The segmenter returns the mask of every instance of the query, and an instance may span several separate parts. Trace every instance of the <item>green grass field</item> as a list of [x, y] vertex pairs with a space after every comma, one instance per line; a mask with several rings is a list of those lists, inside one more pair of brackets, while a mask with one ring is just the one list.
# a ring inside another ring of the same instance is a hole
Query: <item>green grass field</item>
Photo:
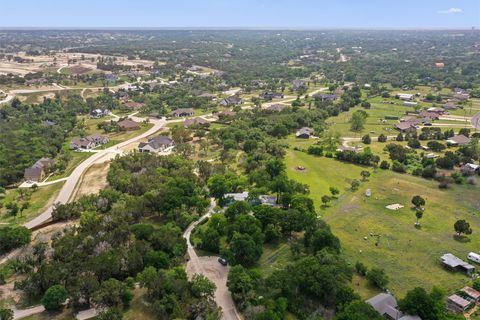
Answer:
[[[16, 217], [10, 216], [5, 208], [0, 209], [0, 222], [4, 223], [15, 224], [21, 224], [33, 218], [39, 214], [48, 206], [51, 201], [58, 193], [63, 185], [63, 182], [59, 182], [54, 184], [38, 188], [38, 190], [33, 192], [29, 200], [28, 199], [29, 207], [20, 214], [20, 212]], [[9, 190], [3, 202], [5, 204], [13, 201], [17, 201], [18, 196], [19, 198], [19, 193], [17, 189], [13, 190]]]
[[[315, 157], [298, 151], [288, 150], [286, 161], [289, 177], [309, 185], [318, 211], [331, 226], [333, 231], [341, 240], [344, 253], [351, 263], [361, 261], [370, 267], [374, 266], [384, 268], [390, 277], [389, 289], [401, 296], [408, 290], [416, 286], [428, 288], [439, 286], [451, 291], [459, 288], [469, 282], [469, 278], [460, 273], [452, 273], [443, 269], [439, 262], [439, 258], [442, 254], [450, 252], [465, 260], [469, 251], [477, 251], [480, 246], [480, 186], [456, 185], [447, 190], [439, 190], [437, 182], [387, 171], [368, 169], [373, 173], [368, 182], [361, 182], [360, 188], [354, 192], [348, 190], [349, 180], [359, 177], [361, 167], [322, 157]], [[473, 234], [468, 237], [471, 241], [463, 243], [453, 239], [453, 224], [458, 219], [466, 219], [472, 226]], [[410, 208], [410, 202], [413, 195], [422, 195], [427, 201], [424, 217], [420, 221], [422, 229], [414, 228], [415, 214]], [[320, 209], [321, 196], [328, 193], [328, 187], [333, 185], [339, 187], [341, 194], [327, 209]], [[357, 290], [364, 296], [374, 292], [361, 281], [357, 281]], [[396, 211], [390, 211], [384, 206], [398, 202], [406, 207]], [[301, 173], [294, 169], [298, 165], [306, 166], [306, 173]], [[367, 188], [371, 189], [373, 196], [367, 199], [364, 195]], [[377, 247], [377, 237], [369, 234], [380, 235]]]

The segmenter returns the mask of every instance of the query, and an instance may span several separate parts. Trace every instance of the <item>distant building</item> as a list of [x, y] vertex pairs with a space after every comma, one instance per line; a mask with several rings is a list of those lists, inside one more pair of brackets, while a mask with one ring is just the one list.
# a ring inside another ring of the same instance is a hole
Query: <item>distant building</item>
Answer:
[[264, 92], [261, 96], [261, 98], [266, 99], [264, 100], [280, 99], [284, 98], [284, 94], [280, 92], [276, 92], [266, 91], [268, 92]]
[[92, 149], [100, 145], [106, 144], [109, 141], [108, 137], [96, 134], [92, 135], [91, 135], [84, 138], [78, 137], [73, 138], [70, 144], [70, 149], [78, 150], [81, 149]]
[[448, 254], [445, 254], [440, 258], [442, 263], [444, 267], [451, 271], [462, 271], [466, 273], [468, 275], [472, 275], [475, 271], [475, 267], [457, 257], [450, 253], [446, 253]]
[[480, 173], [480, 165], [470, 163], [466, 163], [460, 169], [463, 175], [468, 176], [474, 175]]
[[162, 152], [169, 148], [173, 147], [175, 144], [173, 140], [167, 136], [156, 136], [156, 137], [149, 139], [147, 143], [143, 143], [143, 142], [139, 144], [138, 148], [140, 152], [146, 152], [155, 153]]
[[449, 113], [444, 110], [445, 109], [434, 107], [430, 107], [432, 108], [428, 108], [427, 111], [430, 112], [436, 113], [440, 115], [447, 114]]
[[25, 169], [24, 174], [24, 178], [26, 181], [30, 181], [37, 182], [42, 181], [45, 176], [46, 173], [50, 167], [54, 164], [54, 160], [45, 157], [40, 159], [34, 164], [29, 168]]
[[140, 124], [130, 119], [126, 119], [118, 122], [118, 126], [123, 130], [129, 131], [133, 130], [137, 130], [140, 129]]
[[403, 105], [405, 106], [414, 107], [418, 105], [418, 103], [417, 102], [409, 101], [404, 101]]
[[224, 199], [227, 199], [231, 201], [246, 201], [249, 195], [249, 192], [245, 191], [244, 192], [238, 193], [228, 193], [224, 194]]
[[186, 128], [193, 126], [209, 127], [210, 126], [210, 122], [202, 118], [198, 117], [194, 118], [186, 119], [183, 123]]
[[240, 105], [243, 103], [243, 99], [241, 98], [237, 95], [234, 95], [229, 97], [222, 99], [223, 100], [219, 103], [223, 106], [235, 106]]
[[403, 133], [415, 132], [417, 130], [417, 126], [415, 123], [408, 121], [403, 121], [405, 122], [401, 122], [395, 125], [395, 129]]
[[465, 136], [460, 134], [461, 135], [455, 135], [447, 140], [447, 145], [454, 146], [461, 146], [470, 143], [471, 139]]
[[100, 118], [108, 115], [110, 111], [107, 109], [95, 109], [90, 112], [90, 117], [93, 118]]
[[361, 150], [360, 149], [355, 147], [345, 146], [341, 145], [343, 146], [339, 146], [336, 150], [338, 152], [343, 152], [348, 151], [357, 153]]
[[437, 62], [436, 64], [435, 62], [435, 67], [438, 69], [443, 69], [445, 66], [446, 65], [442, 62]]
[[466, 286], [460, 290], [462, 293], [466, 295], [468, 299], [473, 300], [475, 303], [479, 301], [480, 299], [480, 292], [468, 286]]
[[[273, 195], [267, 195], [263, 194], [265, 195], [259, 195], [257, 199], [253, 199], [250, 201], [252, 205], [259, 205], [276, 206], [277, 204], [277, 197]], [[228, 193], [224, 194], [224, 200], [225, 198], [227, 204], [230, 204], [234, 202], [241, 201], [247, 201], [249, 198], [249, 194], [248, 190], [240, 193]]]
[[394, 296], [388, 293], [380, 293], [365, 302], [369, 304], [383, 317], [390, 320], [421, 320], [421, 318], [417, 316], [405, 315], [398, 309], [398, 305], [397, 301]]
[[312, 136], [314, 132], [314, 129], [306, 127], [304, 127], [300, 129], [296, 132], [296, 137], [299, 138], [307, 139], [310, 138], [311, 134]]
[[334, 101], [338, 99], [338, 95], [334, 94], [315, 94], [312, 96], [315, 100], [324, 101]]
[[224, 120], [228, 118], [234, 117], [236, 114], [236, 112], [232, 111], [221, 111], [213, 114], [221, 120]]
[[125, 103], [125, 106], [131, 109], [139, 109], [145, 106], [145, 104], [143, 103], [141, 103], [133, 101], [130, 101]]
[[473, 302], [466, 299], [456, 294], [449, 296], [446, 301], [446, 305], [447, 309], [448, 310], [455, 313], [462, 313], [468, 310], [473, 304]]
[[455, 110], [459, 108], [460, 106], [459, 104], [453, 101], [450, 101], [446, 103], [442, 106], [445, 110]]
[[415, 95], [413, 94], [401, 93], [397, 93], [396, 97], [401, 100], [409, 101], [414, 99]]
[[194, 114], [194, 110], [191, 108], [178, 108], [172, 112], [172, 116], [177, 117], [184, 117], [193, 116]]

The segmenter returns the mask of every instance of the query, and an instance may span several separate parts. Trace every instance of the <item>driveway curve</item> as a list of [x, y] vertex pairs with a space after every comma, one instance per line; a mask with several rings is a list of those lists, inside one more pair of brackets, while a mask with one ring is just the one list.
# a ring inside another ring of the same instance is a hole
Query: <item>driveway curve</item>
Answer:
[[201, 274], [205, 276], [216, 285], [215, 300], [218, 306], [221, 307], [223, 313], [221, 319], [226, 320], [238, 320], [242, 319], [237, 311], [230, 292], [227, 286], [227, 281], [229, 269], [229, 266], [224, 266], [219, 263], [217, 256], [205, 256], [199, 257], [196, 253], [194, 248], [190, 240], [191, 233], [196, 226], [206, 219], [210, 217], [213, 213], [216, 205], [215, 201], [211, 198], [211, 204], [207, 213], [198, 220], [192, 223], [185, 231], [183, 236], [186, 240], [187, 244], [187, 251], [190, 259], [187, 264], [186, 271], [189, 278], [191, 279], [194, 274]]

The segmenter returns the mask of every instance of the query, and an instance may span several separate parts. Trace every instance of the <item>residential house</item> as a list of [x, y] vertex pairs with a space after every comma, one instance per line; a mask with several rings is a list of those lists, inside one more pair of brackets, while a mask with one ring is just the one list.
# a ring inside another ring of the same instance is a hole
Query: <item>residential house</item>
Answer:
[[138, 147], [138, 148], [140, 152], [149, 152], [154, 153], [163, 152], [167, 149], [173, 147], [175, 144], [173, 140], [167, 136], [156, 136], [156, 137], [149, 139], [147, 143], [141, 142]]
[[194, 118], [186, 119], [183, 123], [185, 128], [187, 128], [193, 126], [209, 127], [210, 126], [210, 122], [202, 118], [198, 117]]
[[460, 146], [468, 144], [471, 141], [470, 138], [460, 134], [461, 135], [455, 135], [447, 140], [447, 145], [452, 146]]
[[457, 257], [450, 253], [446, 253], [448, 254], [445, 254], [440, 258], [442, 263], [444, 267], [451, 271], [457, 271], [459, 270], [464, 272], [468, 275], [472, 275], [475, 271], [475, 267]]
[[262, 94], [261, 97], [262, 98], [266, 100], [278, 99], [282, 99], [284, 98], [284, 94], [283, 93], [267, 91]]
[[228, 193], [224, 194], [224, 199], [227, 199], [231, 201], [231, 202], [242, 201], [246, 201], [249, 195], [249, 192], [245, 191], [244, 192], [238, 193]]
[[265, 110], [273, 112], [280, 112], [287, 106], [283, 104], [271, 104], [273, 105], [269, 105]]
[[463, 298], [460, 296], [456, 294], [449, 296], [446, 301], [446, 305], [447, 309], [448, 310], [455, 313], [462, 313], [468, 310], [473, 304], [473, 302]]
[[445, 66], [446, 65], [442, 62], [437, 62], [436, 64], [435, 62], [435, 67], [438, 69], [443, 69]]
[[293, 80], [292, 85], [294, 90], [298, 90], [302, 88], [306, 88], [306, 84], [305, 81], [297, 79], [295, 80]]
[[118, 122], [118, 126], [123, 130], [129, 131], [133, 130], [137, 130], [140, 129], [140, 124], [130, 119], [126, 119]]
[[461, 170], [462, 174], [466, 176], [471, 176], [480, 173], [480, 165], [475, 164], [471, 163], [467, 163], [463, 165], [460, 170]]
[[398, 308], [398, 304], [396, 298], [392, 295], [388, 293], [381, 293], [366, 301], [366, 303], [370, 304], [380, 315], [386, 319], [391, 320], [421, 320], [421, 318], [417, 316], [406, 315], [401, 312]]
[[232, 111], [220, 111], [222, 112], [217, 112], [213, 114], [221, 120], [225, 120], [226, 118], [230, 118], [236, 115], [236, 112]]
[[130, 101], [125, 103], [125, 106], [131, 109], [135, 109], [133, 110], [139, 109], [145, 106], [145, 104], [143, 103], [141, 103], [133, 101]]
[[445, 110], [455, 110], [459, 108], [460, 106], [454, 101], [450, 101], [448, 102], [442, 106]]
[[334, 94], [315, 94], [312, 96], [315, 100], [326, 101], [334, 101], [338, 99], [338, 95]]
[[427, 111], [430, 112], [436, 113], [440, 115], [447, 114], [448, 114], [448, 112], [441, 108], [433, 107], [429, 108], [428, 107]]
[[396, 97], [401, 100], [409, 101], [413, 100], [415, 96], [414, 94], [402, 93], [397, 93]]
[[84, 138], [78, 137], [73, 138], [70, 144], [70, 149], [78, 150], [81, 149], [92, 149], [100, 145], [106, 144], [109, 141], [108, 137], [96, 134], [92, 135], [91, 135]]
[[93, 118], [100, 118], [108, 115], [110, 111], [107, 109], [95, 109], [90, 112], [90, 117]]
[[24, 174], [24, 178], [26, 181], [30, 181], [37, 182], [42, 181], [49, 168], [54, 164], [54, 160], [47, 158], [43, 157], [36, 162], [29, 168], [25, 169]]
[[306, 127], [304, 127], [300, 129], [296, 132], [296, 137], [298, 138], [302, 138], [306, 139], [310, 138], [311, 134], [312, 136], [314, 132], [314, 129]]
[[223, 106], [235, 106], [240, 105], [243, 103], [243, 99], [241, 98], [237, 95], [233, 95], [223, 99], [220, 103]]
[[409, 121], [403, 121], [405, 122], [401, 122], [395, 125], [395, 129], [403, 133], [415, 132], [417, 129], [417, 124], [414, 123]]
[[435, 112], [423, 111], [419, 113], [419, 115], [420, 117], [425, 118], [431, 120], [438, 120], [440, 115], [437, 113]]
[[191, 108], [178, 108], [172, 112], [172, 116], [177, 117], [184, 117], [193, 116], [194, 114], [194, 110]]
[[277, 197], [274, 195], [260, 195], [258, 198], [261, 204], [263, 205], [272, 206], [276, 206], [277, 204]]
[[360, 148], [352, 147], [348, 146], [344, 146], [343, 145], [339, 146], [336, 150], [338, 152], [343, 152], [348, 151], [352, 152], [357, 153], [360, 151]]
[[[258, 205], [260, 204], [270, 206], [276, 206], [277, 204], [277, 197], [273, 195], [267, 195], [263, 194], [265, 195], [259, 195], [257, 199], [253, 199], [249, 202], [254, 205]], [[243, 191], [245, 192], [237, 193], [228, 193], [224, 194], [224, 198], [228, 204], [239, 201], [247, 201], [249, 197], [249, 192], [247, 191]]]

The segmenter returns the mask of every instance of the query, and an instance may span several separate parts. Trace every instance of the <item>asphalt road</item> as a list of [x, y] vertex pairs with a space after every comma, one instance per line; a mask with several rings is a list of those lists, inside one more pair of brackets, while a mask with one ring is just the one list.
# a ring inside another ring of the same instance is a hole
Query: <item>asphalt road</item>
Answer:
[[190, 240], [192, 230], [200, 223], [211, 216], [213, 214], [216, 203], [212, 198], [210, 207], [207, 213], [198, 220], [192, 223], [185, 231], [183, 236], [187, 242], [187, 251], [190, 259], [187, 264], [186, 271], [189, 278], [191, 279], [194, 274], [201, 274], [205, 276], [216, 285], [215, 300], [217, 304], [222, 310], [222, 320], [237, 320], [241, 319], [237, 311], [230, 292], [227, 287], [227, 281], [229, 269], [229, 266], [224, 266], [219, 263], [217, 256], [206, 256], [198, 257]]
[[[118, 153], [118, 149], [151, 135], [158, 131], [166, 124], [166, 120], [164, 118], [160, 120], [151, 120], [154, 125], [152, 128], [142, 134], [125, 141], [106, 149], [92, 154], [92, 155], [77, 166], [66, 180], [60, 192], [54, 202], [64, 204], [69, 201], [80, 178], [91, 165], [100, 159], [113, 159]], [[23, 225], [29, 229], [31, 229], [48, 221], [51, 217], [53, 209], [53, 205], [36, 217]]]
[[479, 112], [475, 114], [471, 119], [472, 126], [477, 129], [480, 129], [480, 112]]

